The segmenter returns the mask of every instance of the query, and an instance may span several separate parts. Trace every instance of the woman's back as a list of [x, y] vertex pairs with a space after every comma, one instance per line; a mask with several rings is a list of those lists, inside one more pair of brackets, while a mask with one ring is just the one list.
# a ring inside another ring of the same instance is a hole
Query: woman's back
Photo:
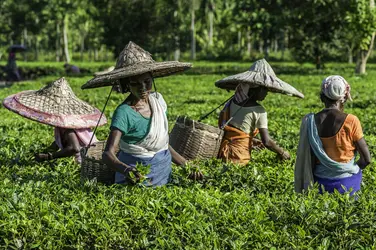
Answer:
[[267, 114], [263, 106], [259, 105], [247, 106], [242, 107], [232, 102], [230, 106], [230, 117], [233, 117], [229, 124], [239, 129], [248, 134], [252, 133], [257, 128], [267, 128]]
[[361, 127], [359, 119], [355, 116], [350, 114], [343, 113], [338, 110], [334, 109], [325, 109], [314, 116], [319, 135], [325, 151], [330, 158], [335, 161], [345, 163], [350, 161], [354, 157], [354, 153], [356, 149], [355, 143], [363, 137], [363, 133]]

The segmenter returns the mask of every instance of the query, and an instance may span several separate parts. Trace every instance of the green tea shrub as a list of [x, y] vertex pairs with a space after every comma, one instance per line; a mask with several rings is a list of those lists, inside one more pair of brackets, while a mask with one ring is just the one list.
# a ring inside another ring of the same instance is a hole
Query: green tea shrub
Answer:
[[[304, 194], [295, 194], [293, 187], [293, 172], [301, 118], [307, 113], [319, 111], [322, 107], [318, 96], [321, 80], [329, 74], [342, 74], [351, 84], [354, 102], [347, 104], [346, 111], [359, 116], [372, 156], [375, 152], [375, 120], [374, 97], [376, 73], [370, 70], [367, 76], [357, 78], [346, 65], [334, 64], [322, 72], [315, 71], [312, 66], [285, 63], [278, 63], [275, 69], [281, 69], [280, 78], [294, 86], [305, 94], [304, 100], [276, 94], [269, 94], [263, 104], [268, 113], [270, 134], [277, 142], [291, 153], [292, 160], [285, 162], [278, 161], [275, 154], [269, 151], [252, 152], [252, 161], [246, 166], [225, 164], [215, 159], [196, 162], [205, 175], [204, 181], [194, 182], [186, 178], [190, 169], [173, 166], [173, 181], [164, 187], [152, 188], [119, 185], [107, 186], [90, 182], [81, 183], [79, 166], [71, 159], [63, 159], [45, 163], [35, 163], [32, 155], [48, 146], [53, 141], [53, 131], [51, 127], [27, 120], [0, 107], [0, 135], [0, 248], [5, 249], [235, 249], [372, 249], [376, 247], [376, 205], [376, 173], [373, 162], [365, 171], [361, 190], [357, 200], [347, 194], [317, 194], [318, 187]], [[177, 116], [186, 115], [195, 120], [228, 98], [232, 94], [214, 87], [214, 82], [225, 76], [224, 72], [204, 75], [184, 74], [156, 80], [158, 91], [162, 93], [168, 105], [169, 126], [171, 130]], [[79, 88], [91, 77], [87, 76], [82, 78], [66, 77], [78, 97], [101, 109], [111, 88], [83, 90]], [[57, 78], [50, 76], [35, 81], [21, 82], [0, 90], [0, 99], [23, 90], [36, 89]], [[114, 110], [125, 97], [114, 92], [104, 113], [110, 122]], [[109, 124], [97, 130], [98, 139], [104, 140], [109, 133]], [[216, 124], [217, 115], [213, 114], [204, 122], [212, 125]], [[208, 63], [208, 67], [220, 68], [221, 64]], [[227, 67], [238, 67], [234, 62]]]

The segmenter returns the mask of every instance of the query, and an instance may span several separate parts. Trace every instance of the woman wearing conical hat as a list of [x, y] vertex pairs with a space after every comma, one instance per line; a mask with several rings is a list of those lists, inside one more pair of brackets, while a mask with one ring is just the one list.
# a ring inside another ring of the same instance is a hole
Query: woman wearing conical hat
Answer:
[[90, 128], [95, 127], [100, 119], [99, 125], [103, 125], [107, 122], [105, 116], [98, 110], [76, 97], [65, 78], [61, 78], [36, 91], [25, 91], [9, 96], [3, 100], [3, 105], [10, 110], [22, 116], [35, 121], [55, 127], [54, 128], [54, 141], [49, 148], [54, 152], [42, 153], [37, 153], [35, 156], [37, 161], [42, 161], [65, 157], [75, 156], [76, 160], [79, 164], [81, 160], [80, 153], [80, 149], [89, 145], [89, 143], [94, 144], [97, 140]]
[[[187, 63], [173, 62], [155, 62], [152, 58], [150, 54], [132, 42], [129, 43], [120, 54], [116, 66], [114, 70], [106, 74], [100, 75], [92, 79], [82, 86], [83, 89], [113, 85], [119, 84], [122, 93], [130, 92], [130, 95], [117, 107], [112, 118], [111, 130], [103, 156], [103, 161], [116, 171], [115, 180], [116, 183], [129, 183], [129, 173], [132, 172], [139, 178], [141, 177], [136, 168], [136, 164], [150, 165], [150, 173], [146, 175], [147, 181], [145, 184], [151, 186], [160, 186], [168, 183], [172, 171], [171, 162], [182, 165], [187, 161], [169, 146], [169, 142], [167, 112], [167, 106], [161, 94], [157, 92], [152, 92], [153, 78], [166, 76], [172, 74], [183, 71], [190, 68], [191, 64]], [[115, 146], [119, 144], [120, 149], [120, 153], [115, 156]]]
[[266, 148], [278, 154], [281, 159], [285, 160], [290, 159], [289, 153], [285, 150], [277, 145], [275, 141], [270, 138], [268, 130], [268, 126], [267, 113], [265, 109], [259, 102], [265, 99], [269, 92], [276, 92], [303, 98], [305, 97], [293, 87], [276, 77], [275, 73], [265, 59], [256, 61], [251, 67], [250, 70], [236, 75], [230, 76], [216, 82], [215, 85], [220, 88], [231, 90], [235, 89], [234, 97], [226, 104], [219, 117], [219, 127], [225, 131], [218, 157], [223, 160], [245, 165], [251, 160], [251, 151], [254, 146], [254, 142], [258, 142], [253, 137], [260, 132], [262, 144], [257, 145]]

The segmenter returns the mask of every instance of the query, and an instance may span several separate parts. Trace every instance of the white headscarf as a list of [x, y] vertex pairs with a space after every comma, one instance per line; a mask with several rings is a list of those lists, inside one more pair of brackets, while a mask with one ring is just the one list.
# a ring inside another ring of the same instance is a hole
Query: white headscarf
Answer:
[[329, 76], [323, 80], [321, 87], [321, 92], [328, 98], [332, 100], [336, 101], [340, 100], [343, 104], [348, 98], [351, 102], [352, 100], [350, 93], [351, 87], [343, 77], [338, 75], [331, 75], [333, 76]]

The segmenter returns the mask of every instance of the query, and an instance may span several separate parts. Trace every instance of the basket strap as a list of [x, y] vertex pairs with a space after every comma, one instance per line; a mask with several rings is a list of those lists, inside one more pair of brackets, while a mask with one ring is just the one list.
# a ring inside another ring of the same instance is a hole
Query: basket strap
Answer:
[[235, 96], [233, 94], [232, 96], [218, 106], [214, 109], [208, 113], [204, 115], [199, 118], [198, 122], [200, 122], [205, 119], [211, 114], [219, 108], [226, 103]]
[[244, 99], [244, 104], [243, 102], [242, 106], [239, 107], [233, 115], [229, 118], [225, 124], [224, 123], [220, 129], [223, 130], [224, 128], [225, 127], [226, 127], [233, 118], [244, 106], [248, 101], [250, 98], [249, 96], [245, 101]]
[[84, 156], [86, 156], [88, 150], [86, 149], [90, 148], [91, 144], [95, 134], [100, 122], [103, 115], [106, 107], [107, 105], [112, 92], [115, 86], [116, 85], [113, 85], [108, 96], [104, 106], [101, 112], [101, 114], [96, 126], [93, 132], [93, 134], [90, 140], [88, 147], [85, 149]]

